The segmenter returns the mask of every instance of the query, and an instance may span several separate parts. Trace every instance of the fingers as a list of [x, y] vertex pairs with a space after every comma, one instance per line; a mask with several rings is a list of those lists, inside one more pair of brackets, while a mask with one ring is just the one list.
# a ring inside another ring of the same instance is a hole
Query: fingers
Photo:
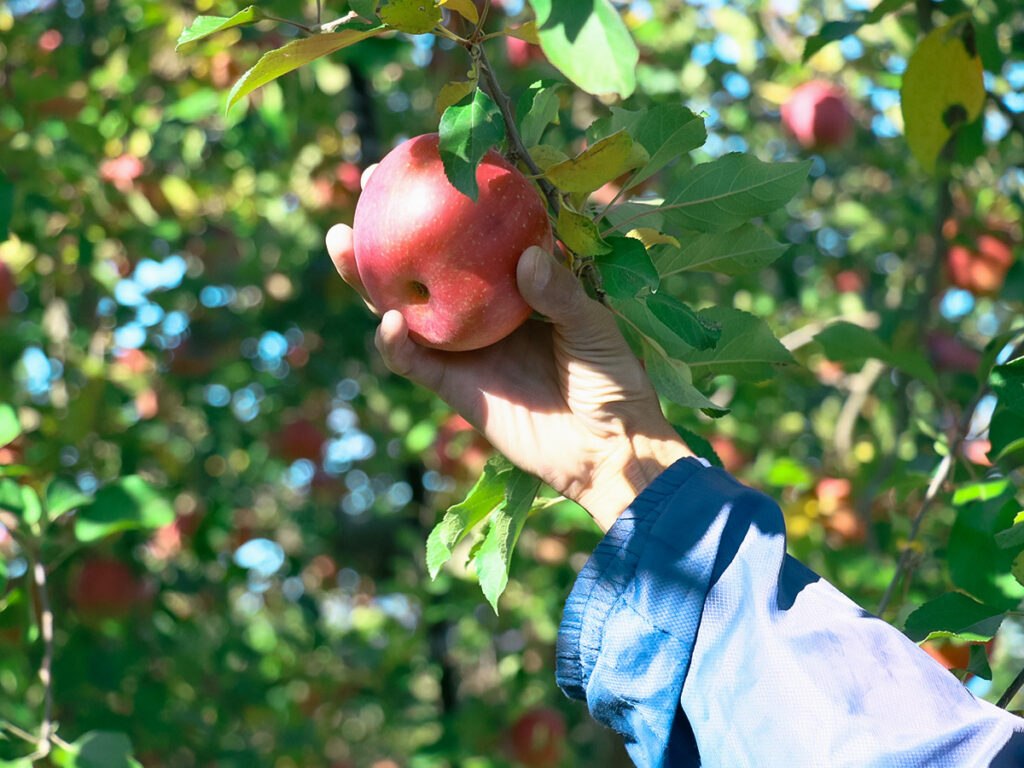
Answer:
[[596, 342], [606, 342], [610, 339], [622, 340], [611, 313], [587, 295], [581, 283], [571, 271], [557, 262], [551, 254], [535, 246], [526, 250], [521, 257], [517, 269], [517, 279], [520, 292], [530, 306], [550, 319], [565, 339], [571, 343], [590, 345]]
[[443, 374], [443, 363], [427, 349], [417, 344], [409, 338], [408, 326], [402, 314], [396, 310], [389, 310], [382, 318], [375, 337], [375, 344], [388, 368], [393, 372], [435, 391], [439, 388]]
[[353, 230], [348, 226], [341, 223], [332, 227], [326, 235], [326, 244], [328, 252], [340, 276], [361, 295], [367, 305], [375, 314], [379, 314], [369, 298], [358, 272], [355, 257], [353, 243]]

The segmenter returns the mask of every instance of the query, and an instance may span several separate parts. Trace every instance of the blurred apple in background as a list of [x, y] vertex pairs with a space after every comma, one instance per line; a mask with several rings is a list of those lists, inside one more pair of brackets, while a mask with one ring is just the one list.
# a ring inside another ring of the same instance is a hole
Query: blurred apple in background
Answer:
[[974, 250], [958, 242], [949, 247], [947, 257], [947, 270], [950, 282], [954, 285], [980, 296], [997, 294], [1002, 287], [1007, 273], [1015, 260], [1012, 246], [1002, 235], [982, 234], [977, 237]]
[[133, 572], [126, 564], [110, 558], [96, 557], [85, 561], [72, 582], [70, 593], [71, 599], [77, 610], [85, 616], [96, 618], [124, 618], [135, 607], [145, 603], [153, 593]]
[[836, 85], [822, 81], [811, 81], [796, 88], [781, 109], [783, 123], [788, 132], [806, 149], [827, 149], [842, 145], [852, 134], [854, 123], [844, 90]]

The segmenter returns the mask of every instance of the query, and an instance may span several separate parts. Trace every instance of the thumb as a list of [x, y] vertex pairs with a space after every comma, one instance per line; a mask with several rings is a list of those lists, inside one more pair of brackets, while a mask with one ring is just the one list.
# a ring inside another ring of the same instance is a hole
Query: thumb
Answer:
[[518, 288], [525, 301], [534, 309], [551, 320], [561, 334], [570, 342], [592, 342], [605, 339], [608, 333], [620, 336], [612, 314], [598, 302], [589, 297], [577, 277], [568, 269], [556, 261], [551, 254], [539, 247], [533, 246], [523, 252], [517, 267]]

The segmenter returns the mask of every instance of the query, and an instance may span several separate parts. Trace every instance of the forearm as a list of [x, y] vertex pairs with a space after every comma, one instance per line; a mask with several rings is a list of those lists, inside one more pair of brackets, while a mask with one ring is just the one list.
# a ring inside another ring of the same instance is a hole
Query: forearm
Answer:
[[1010, 761], [1024, 759], [1024, 722], [973, 697], [958, 681], [891, 626], [866, 614], [841, 593], [786, 554], [783, 520], [777, 505], [762, 494], [744, 487], [720, 470], [699, 468], [694, 461], [683, 461], [655, 480], [619, 519], [582, 572], [566, 608], [559, 644], [559, 682], [569, 695], [586, 699], [595, 717], [621, 732], [638, 766], [724, 765], [860, 765], [987, 765], [1001, 749]]

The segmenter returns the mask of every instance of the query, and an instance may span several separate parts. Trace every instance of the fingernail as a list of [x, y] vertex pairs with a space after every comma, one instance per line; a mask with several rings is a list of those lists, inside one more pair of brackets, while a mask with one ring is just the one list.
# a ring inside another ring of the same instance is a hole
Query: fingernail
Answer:
[[550, 257], [539, 248], [533, 246], [532, 251], [532, 256], [534, 260], [533, 279], [534, 284], [537, 289], [541, 289], [545, 288], [549, 281], [552, 273]]

